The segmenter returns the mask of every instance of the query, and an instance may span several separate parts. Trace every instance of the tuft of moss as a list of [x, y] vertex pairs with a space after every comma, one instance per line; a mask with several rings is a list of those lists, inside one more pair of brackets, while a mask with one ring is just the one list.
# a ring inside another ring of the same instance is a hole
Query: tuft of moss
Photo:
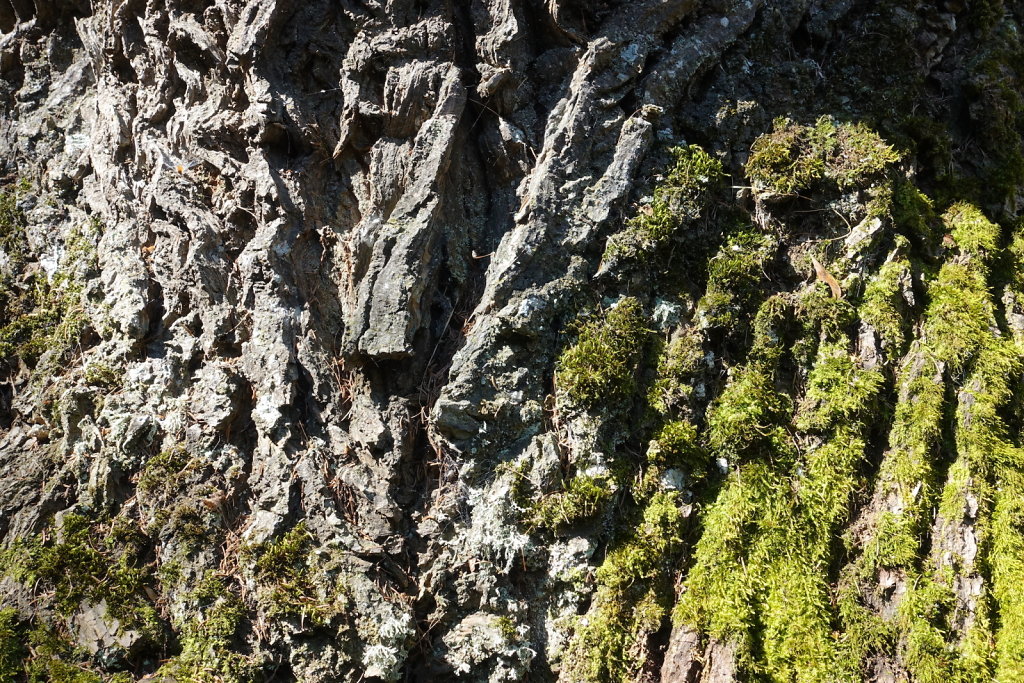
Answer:
[[901, 292], [909, 285], [911, 277], [910, 264], [906, 259], [894, 259], [882, 265], [877, 274], [867, 282], [863, 298], [857, 312], [861, 320], [873, 327], [880, 337], [882, 347], [890, 358], [897, 358], [905, 352], [909, 331], [907, 304]]
[[740, 336], [748, 323], [748, 318], [761, 297], [765, 280], [765, 266], [773, 258], [779, 243], [771, 236], [749, 229], [740, 231], [730, 236], [720, 250], [708, 263], [707, 287], [705, 293], [698, 303], [698, 316], [706, 327], [723, 329]]
[[683, 408], [692, 395], [693, 390], [690, 383], [704, 359], [701, 339], [698, 334], [686, 333], [671, 340], [659, 360], [657, 377], [648, 393], [648, 403], [657, 414], [666, 417]]
[[317, 558], [314, 538], [303, 521], [277, 539], [243, 547], [241, 556], [252, 563], [252, 573], [258, 589], [257, 596], [259, 603], [265, 606], [268, 616], [278, 619], [291, 619], [297, 621], [300, 628], [325, 626], [346, 607], [345, 587], [324, 562]]
[[988, 336], [990, 328], [994, 323], [994, 313], [984, 271], [975, 266], [950, 262], [943, 265], [937, 277], [928, 287], [929, 301], [926, 311], [925, 338], [929, 350], [935, 357], [947, 362], [954, 371], [962, 369], [967, 360], [977, 351]]
[[599, 476], [578, 475], [568, 480], [564, 490], [544, 497], [533, 507], [529, 522], [532, 527], [554, 530], [581, 522], [594, 516], [614, 494], [614, 487], [609, 477]]
[[988, 220], [978, 208], [965, 202], [960, 202], [950, 207], [942, 216], [942, 220], [958, 248], [962, 251], [984, 259], [987, 254], [993, 253], [999, 248], [1000, 230], [999, 226]]
[[686, 420], [675, 420], [666, 423], [660, 428], [648, 447], [647, 458], [649, 463], [661, 467], [683, 467], [694, 477], [701, 477], [707, 473], [708, 461], [708, 454], [701, 446], [699, 434], [695, 426]]
[[647, 641], [662, 628], [671, 603], [671, 569], [681, 547], [684, 518], [677, 492], [659, 492], [654, 495], [643, 509], [642, 516], [633, 533], [610, 550], [597, 572], [597, 591], [590, 613], [581, 619], [579, 627], [566, 655], [565, 675], [573, 681], [631, 681], [636, 679], [644, 664]]
[[787, 118], [775, 119], [773, 131], [761, 136], [754, 141], [745, 171], [756, 189], [780, 195], [789, 195], [813, 188], [828, 180], [842, 189], [864, 186], [883, 175], [885, 171], [899, 160], [900, 156], [875, 133], [862, 124], [839, 123], [828, 117], [822, 117], [812, 126], [801, 125]]
[[629, 399], [636, 390], [635, 374], [649, 335], [642, 307], [637, 299], [628, 297], [618, 302], [614, 307], [596, 319], [581, 325], [576, 343], [564, 351], [558, 360], [556, 372], [556, 388], [572, 403], [587, 409]]
[[131, 521], [120, 520], [108, 525], [101, 522], [95, 523], [82, 515], [69, 513], [62, 518], [60, 527], [52, 533], [26, 540], [18, 540], [0, 556], [0, 567], [3, 573], [23, 584], [34, 588], [45, 587], [52, 591], [54, 604], [60, 614], [69, 615], [75, 611], [83, 600], [95, 604], [105, 600], [110, 614], [128, 627], [138, 630], [151, 645], [162, 641], [164, 629], [156, 610], [145, 598], [145, 588], [155, 582], [152, 572], [140, 558], [148, 542]]
[[724, 175], [721, 162], [709, 155], [698, 145], [670, 149], [674, 162], [663, 181], [656, 187], [652, 203], [641, 209], [640, 213], [628, 222], [627, 228], [609, 239], [604, 256], [604, 261], [614, 261], [618, 259], [632, 259], [651, 252], [669, 242], [681, 226], [699, 217], [714, 190], [719, 186]]
[[707, 418], [706, 442], [711, 452], [733, 461], [754, 456], [768, 449], [782, 448], [788, 440], [784, 426], [788, 421], [792, 408], [790, 397], [777, 391], [771, 374], [757, 364], [736, 370], [727, 387], [709, 408]]
[[11, 608], [0, 609], [0, 681], [18, 681], [24, 671], [24, 661], [28, 654], [23, 642], [17, 611]]
[[211, 570], [199, 581], [190, 597], [198, 603], [199, 615], [194, 615], [180, 627], [179, 641], [182, 651], [162, 666], [155, 676], [168, 676], [180, 683], [252, 683], [262, 667], [253, 657], [240, 653], [238, 642], [247, 614], [241, 599]]
[[26, 662], [27, 683], [103, 683], [100, 675], [87, 669], [80, 663], [86, 659], [86, 653], [76, 649], [66, 637], [59, 633], [52, 627], [39, 623], [29, 633], [28, 637], [31, 656]]
[[822, 346], [808, 382], [808, 386], [795, 422], [796, 427], [804, 431], [823, 431], [855, 420], [869, 413], [884, 381], [884, 377], [879, 370], [861, 368], [855, 357], [848, 352], [845, 344], [834, 343]]

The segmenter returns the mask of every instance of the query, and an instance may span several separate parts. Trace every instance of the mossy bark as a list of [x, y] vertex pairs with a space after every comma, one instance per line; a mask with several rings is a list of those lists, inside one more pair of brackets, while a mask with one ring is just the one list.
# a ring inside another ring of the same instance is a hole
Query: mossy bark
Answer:
[[0, 678], [4, 681], [363, 681], [1012, 681], [1024, 677], [1024, 403], [1020, 400], [1024, 361], [1024, 7], [999, 0], [918, 1], [420, 0], [0, 2]]

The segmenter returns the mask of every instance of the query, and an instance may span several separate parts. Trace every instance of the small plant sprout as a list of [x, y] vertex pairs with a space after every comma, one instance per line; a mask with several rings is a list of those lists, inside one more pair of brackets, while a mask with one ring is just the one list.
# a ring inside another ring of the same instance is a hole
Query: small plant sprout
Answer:
[[162, 167], [176, 172], [182, 174], [198, 165], [202, 163], [201, 160], [192, 158], [182, 158], [159, 149], [161, 160]]

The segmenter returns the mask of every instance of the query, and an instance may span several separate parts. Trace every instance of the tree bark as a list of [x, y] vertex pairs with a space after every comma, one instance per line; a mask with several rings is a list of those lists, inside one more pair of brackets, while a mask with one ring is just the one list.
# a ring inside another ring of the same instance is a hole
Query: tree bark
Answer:
[[0, 673], [16, 680], [305, 681], [494, 681], [1009, 680], [1024, 669], [1013, 591], [1023, 552], [1019, 448], [1022, 299], [1019, 203], [1024, 172], [1020, 2], [982, 1], [540, 0], [188, 0], [0, 1], [0, 521]]

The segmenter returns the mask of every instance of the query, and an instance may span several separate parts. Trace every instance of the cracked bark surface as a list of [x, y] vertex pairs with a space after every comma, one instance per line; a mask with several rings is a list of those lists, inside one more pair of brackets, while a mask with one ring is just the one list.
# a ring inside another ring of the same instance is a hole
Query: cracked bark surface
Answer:
[[[937, 209], [970, 198], [1010, 236], [1018, 220], [1021, 179], [1005, 157], [1020, 146], [1021, 113], [1006, 102], [1020, 81], [1020, 3], [694, 0], [341, 0], [96, 0], [92, 2], [0, 1], [0, 181], [13, 206], [0, 260], [5, 305], [51, 281], [59, 319], [76, 321], [70, 343], [0, 360], [0, 535], [6, 549], [1, 606], [15, 608], [18, 634], [41, 622], [88, 654], [59, 656], [88, 680], [233, 681], [637, 680], [650, 681], [815, 680], [822, 672], [770, 659], [764, 627], [724, 630], [671, 618], [671, 603], [604, 655], [623, 661], [592, 668], [582, 633], [604, 615], [601, 567], [629, 535], [645, 502], [622, 481], [589, 517], [550, 530], [531, 522], [531, 510], [563, 489], [575, 472], [609, 472], [642, 458], [654, 435], [641, 392], [585, 410], [565, 402], [556, 372], [588, 313], [628, 296], [641, 300], [653, 338], [699, 337], [706, 366], [694, 375], [685, 415], [701, 429], [751, 348], [753, 333], [724, 332], [699, 321], [715, 225], [732, 215], [779, 237], [760, 289], [793, 298], [818, 286], [807, 266], [808, 233], [848, 250], [831, 274], [868, 281], [895, 259], [915, 260], [902, 285], [910, 338], [928, 337], [923, 283], [945, 262], [969, 268], [976, 262], [923, 240], [893, 247], [896, 219], [868, 219], [869, 190], [769, 197], [745, 175], [752, 144], [782, 116], [810, 125], [823, 116], [867, 124], [902, 153], [889, 172], [939, 197]], [[919, 631], [900, 626], [900, 600], [918, 572], [951, 591], [949, 614], [934, 619], [935, 675], [956, 671], [975, 623], [1002, 624], [999, 578], [985, 558], [1004, 549], [987, 520], [1013, 518], [1013, 502], [986, 498], [999, 484], [971, 436], [971, 425], [999, 422], [998, 448], [1012, 449], [1021, 423], [1015, 393], [1021, 367], [1007, 361], [1011, 387], [912, 345], [898, 358], [869, 324], [856, 322], [846, 345], [859, 366], [887, 376], [875, 422], [866, 422], [860, 478], [819, 573], [826, 585], [850, 587], [860, 609], [896, 626], [857, 654], [861, 680], [939, 680], [915, 668]], [[132, 599], [152, 606], [157, 626], [136, 623], [91, 587], [63, 610], [57, 580], [16, 560], [61, 542], [75, 514], [109, 534], [124, 519], [138, 532], [136, 566], [148, 568]], [[699, 143], [732, 178], [672, 246], [632, 264], [609, 257], [605, 244], [645, 210], [672, 162], [669, 148]], [[927, 460], [914, 560], [861, 568], [888, 516], [903, 514], [908, 483], [883, 463], [902, 443], [888, 434], [896, 406], [917, 400], [909, 385], [925, 372], [949, 394]], [[673, 469], [653, 486], [676, 501], [679, 543], [657, 571], [658, 601], [684, 595], [707, 511], [727, 484]], [[998, 340], [1017, 340], [1023, 325], [1013, 277], [993, 267], [987, 327]], [[814, 358], [779, 371], [795, 406], [803, 401]], [[659, 364], [648, 355], [632, 370], [640, 386], [650, 385]], [[1011, 642], [983, 661], [1024, 661]], [[856, 626], [832, 604], [836, 640]], [[933, 511], [947, 478], [961, 493]], [[812, 451], [830, 437], [817, 435], [798, 443]], [[210, 634], [230, 607], [230, 629]]]

